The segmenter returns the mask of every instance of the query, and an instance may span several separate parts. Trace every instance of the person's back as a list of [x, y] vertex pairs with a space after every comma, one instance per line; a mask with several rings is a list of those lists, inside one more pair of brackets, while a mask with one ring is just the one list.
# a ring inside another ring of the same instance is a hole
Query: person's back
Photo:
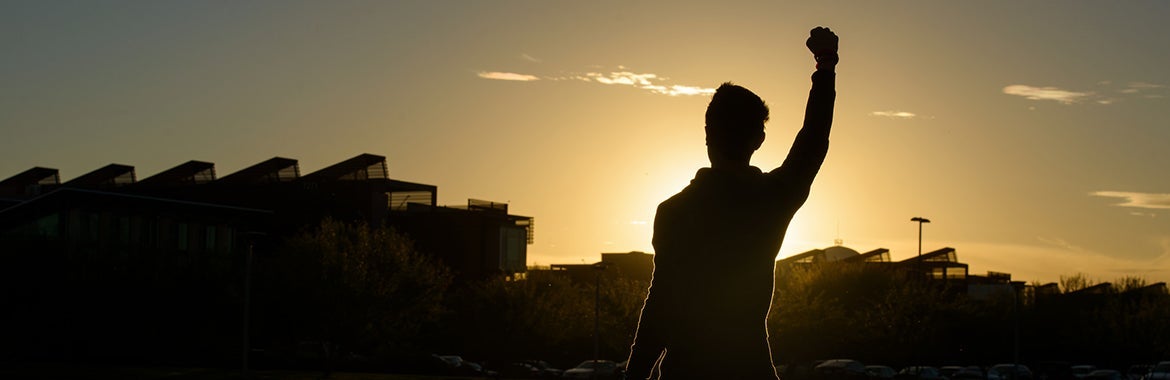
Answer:
[[[713, 167], [701, 169], [688, 187], [659, 205], [654, 228], [655, 267], [652, 285], [644, 307], [629, 362], [628, 373], [634, 379], [647, 378], [655, 367], [665, 379], [775, 379], [766, 332], [766, 316], [771, 303], [774, 262], [790, 220], [808, 196], [809, 187], [826, 153], [834, 99], [832, 65], [818, 67], [804, 125], [783, 165], [767, 174], [747, 164], [752, 153], [763, 143], [763, 124], [768, 118], [767, 108], [759, 98], [742, 87], [726, 84], [718, 89], [707, 111], [707, 146]], [[818, 28], [812, 31], [808, 46], [832, 46], [832, 64], [836, 64], [836, 37], [828, 29]]]

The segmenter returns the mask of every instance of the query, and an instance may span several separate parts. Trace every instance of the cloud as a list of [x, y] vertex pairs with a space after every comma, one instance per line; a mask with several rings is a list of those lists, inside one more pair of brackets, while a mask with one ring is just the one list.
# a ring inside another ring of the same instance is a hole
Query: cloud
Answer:
[[612, 84], [638, 86], [652, 86], [651, 82], [659, 77], [655, 74], [641, 74], [625, 71], [623, 72], [612, 72], [608, 74], [598, 73], [586, 73], [585, 76], [599, 83], [606, 84]]
[[691, 86], [673, 85], [668, 87], [666, 86], [648, 85], [640, 87], [654, 93], [672, 96], [683, 96], [706, 95], [714, 94], [715, 90], [714, 88], [706, 88]]
[[1095, 196], [1117, 198], [1121, 198], [1125, 200], [1121, 203], [1116, 204], [1116, 206], [1152, 209], [1170, 209], [1170, 193], [1147, 193], [1131, 192], [1109, 191], [1098, 191], [1089, 194]]
[[1159, 84], [1155, 84], [1143, 82], [1132, 82], [1127, 85], [1128, 89], [1143, 90], [1156, 89], [1165, 88], [1166, 86]]
[[521, 58], [527, 61], [535, 63], [542, 63], [543, 61], [528, 54], [524, 53], [525, 54], [521, 54]]
[[899, 111], [876, 111], [869, 114], [872, 116], [876, 116], [885, 117], [893, 119], [911, 119], [919, 116], [911, 112]]
[[1124, 84], [1116, 84], [1112, 81], [1097, 81], [1097, 91], [1077, 91], [1067, 90], [1055, 87], [1039, 87], [1019, 84], [1003, 87], [1003, 94], [1021, 96], [1031, 100], [1052, 100], [1063, 104], [1090, 103], [1107, 106], [1130, 99], [1137, 98], [1155, 99], [1164, 97], [1166, 85], [1144, 82], [1131, 82]]
[[533, 81], [540, 80], [540, 78], [534, 75], [522, 74], [507, 72], [480, 72], [476, 74], [481, 78], [497, 80], [518, 81]]
[[622, 66], [618, 66], [619, 71], [605, 72], [595, 71], [582, 74], [565, 74], [557, 76], [539, 76], [506, 72], [480, 72], [476, 74], [481, 78], [497, 80], [524, 81], [548, 80], [553, 81], [577, 81], [608, 85], [628, 86], [651, 92], [651, 93], [672, 96], [685, 96], [708, 95], [714, 94], [715, 89], [706, 87], [668, 83], [669, 79], [653, 73], [640, 73], [627, 70]]
[[1036, 237], [1040, 242], [1063, 249], [1071, 251], [1083, 251], [1083, 249], [1078, 246], [1072, 244], [1065, 240], [1061, 238], [1051, 238], [1040, 236]]
[[683, 96], [706, 95], [714, 94], [716, 89], [696, 86], [657, 84], [668, 79], [652, 73], [639, 73], [628, 71], [618, 71], [609, 73], [593, 72], [586, 73], [582, 76], [572, 77], [575, 79], [609, 85], [621, 85], [630, 86], [649, 91], [656, 94], [662, 94], [670, 96]]
[[1064, 90], [1054, 87], [1037, 87], [1025, 85], [1010, 85], [1003, 88], [1003, 93], [1011, 95], [1022, 96], [1031, 100], [1051, 100], [1066, 104], [1076, 103], [1093, 94], [1090, 92], [1081, 92]]

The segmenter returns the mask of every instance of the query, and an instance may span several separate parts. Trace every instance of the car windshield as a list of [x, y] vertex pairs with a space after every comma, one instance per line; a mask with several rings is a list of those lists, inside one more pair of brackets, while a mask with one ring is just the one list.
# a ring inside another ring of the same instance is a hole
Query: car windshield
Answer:
[[1170, 372], [1170, 363], [1161, 363], [1155, 367], [1152, 372]]

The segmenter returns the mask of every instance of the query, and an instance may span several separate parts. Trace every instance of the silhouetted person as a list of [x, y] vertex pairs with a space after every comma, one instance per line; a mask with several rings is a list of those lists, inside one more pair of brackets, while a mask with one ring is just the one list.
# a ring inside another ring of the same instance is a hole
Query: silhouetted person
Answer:
[[775, 259], [792, 216], [807, 199], [813, 180], [826, 156], [835, 96], [835, 65], [837, 61], [837, 36], [827, 28], [816, 27], [806, 43], [817, 61], [803, 124], [782, 166], [766, 173], [749, 164], [751, 155], [765, 141], [764, 124], [769, 118], [768, 108], [758, 96], [742, 87], [727, 83], [718, 88], [706, 111], [706, 144], [711, 167], [700, 169], [688, 187], [659, 205], [654, 226], [655, 269], [626, 370], [630, 379], [646, 379], [655, 371], [664, 379], [776, 379], [766, 329], [766, 319], [773, 291]]

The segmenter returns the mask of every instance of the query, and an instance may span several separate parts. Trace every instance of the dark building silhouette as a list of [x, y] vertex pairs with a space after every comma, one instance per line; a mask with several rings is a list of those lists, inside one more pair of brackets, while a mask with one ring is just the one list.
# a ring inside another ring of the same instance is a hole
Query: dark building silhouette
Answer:
[[653, 269], [653, 254], [637, 251], [632, 251], [625, 253], [601, 253], [601, 261], [590, 264], [551, 264], [550, 269], [556, 272], [562, 272], [574, 281], [581, 282], [587, 281], [593, 282], [599, 271], [607, 276], [644, 281], [651, 280]]
[[436, 255], [461, 275], [478, 276], [524, 272], [527, 245], [532, 242], [533, 218], [508, 214], [506, 204], [473, 200], [465, 207], [437, 206], [437, 186], [389, 179], [384, 156], [362, 154], [301, 177], [297, 160], [276, 157], [217, 179], [214, 164], [192, 160], [137, 182], [133, 166], [111, 164], [61, 184], [56, 169], [34, 168], [0, 182], [0, 235], [5, 245], [17, 240], [46, 239], [71, 252], [81, 248], [115, 251], [125, 248], [136, 251], [225, 249], [229, 252], [237, 251], [245, 245], [244, 233], [263, 233], [271, 242], [300, 231], [328, 217], [346, 221], [361, 221], [373, 226], [392, 225], [411, 235], [421, 252]]
[[315, 226], [324, 218], [395, 227], [411, 236], [419, 253], [436, 257], [453, 269], [457, 281], [524, 272], [528, 245], [532, 242], [533, 218], [509, 214], [506, 204], [472, 200], [464, 207], [437, 206], [437, 186], [390, 179], [384, 157], [365, 153], [302, 176], [297, 160], [275, 157], [217, 179], [213, 163], [192, 160], [140, 180], [131, 165], [110, 164], [62, 183], [57, 169], [36, 167], [0, 181], [0, 252], [6, 263], [0, 270], [0, 284], [5, 289], [0, 302], [6, 313], [0, 317], [0, 337], [9, 343], [0, 353], [6, 357], [57, 360], [64, 358], [104, 359], [154, 357], [228, 358], [238, 354], [238, 342], [244, 283], [252, 266], [246, 259], [249, 252], [278, 261], [280, 240]]
[[1010, 273], [994, 272], [989, 271], [986, 275], [969, 275], [969, 265], [958, 260], [955, 248], [947, 247], [895, 262], [891, 260], [889, 249], [879, 248], [863, 253], [841, 245], [837, 245], [822, 249], [814, 249], [776, 261], [776, 272], [779, 277], [793, 268], [832, 263], [860, 263], [889, 270], [896, 270], [908, 273], [918, 273], [921, 277], [934, 281], [945, 282], [957, 290], [973, 298], [984, 299], [997, 294], [1009, 294], [1022, 288], [1024, 283], [1018, 281], [1012, 282]]

